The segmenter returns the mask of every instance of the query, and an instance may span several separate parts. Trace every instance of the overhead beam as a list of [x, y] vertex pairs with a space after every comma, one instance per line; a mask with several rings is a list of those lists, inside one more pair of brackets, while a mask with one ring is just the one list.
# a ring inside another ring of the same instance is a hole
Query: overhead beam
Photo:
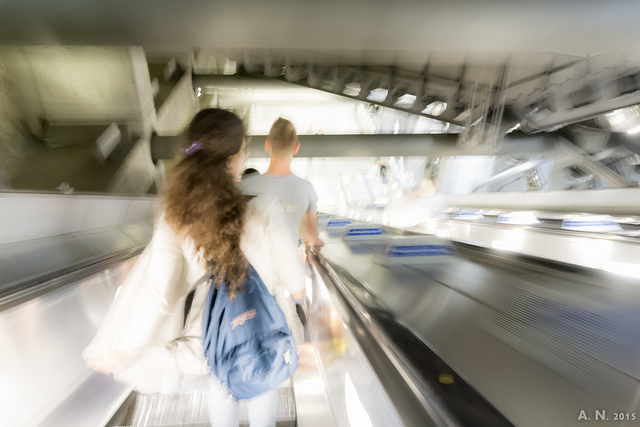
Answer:
[[598, 161], [593, 159], [589, 154], [585, 152], [575, 145], [565, 140], [561, 143], [558, 146], [574, 160], [577, 166], [589, 173], [591, 173], [603, 184], [610, 188], [618, 188], [629, 187], [630, 183], [622, 177]]
[[296, 88], [297, 86], [282, 80], [264, 77], [260, 78], [259, 77], [236, 74], [232, 75], [220, 75], [198, 74], [193, 74], [192, 79], [194, 90], [198, 88], [214, 87], [219, 88], [260, 89], [283, 89]]
[[[193, 75], [193, 82], [194, 88], [219, 87], [264, 88], [289, 88], [302, 87], [327, 93], [343, 98], [388, 108], [458, 126], [463, 126], [463, 123], [448, 117], [447, 111], [438, 116], [427, 114], [422, 112], [426, 106], [420, 103], [425, 94], [406, 92], [417, 97], [413, 106], [406, 108], [395, 105], [396, 100], [390, 101], [388, 96], [384, 101], [375, 101], [368, 99], [370, 91], [379, 87], [387, 89], [391, 93], [398, 89], [385, 80], [390, 78], [383, 73], [370, 70], [366, 73], [358, 76], [357, 80], [361, 85], [361, 90], [359, 94], [353, 96], [343, 93], [342, 86], [336, 90], [334, 85], [330, 88], [321, 81], [316, 85], [310, 85], [308, 77], [295, 80], [288, 81], [286, 75], [269, 76], [258, 73], [242, 71], [235, 75]], [[439, 89], [435, 93], [447, 92], [447, 89], [459, 84], [442, 79], [429, 78], [430, 85], [438, 85]], [[411, 77], [406, 77], [397, 84], [420, 89], [423, 76], [417, 74]], [[338, 70], [340, 66], [333, 66], [331, 70]], [[430, 93], [431, 88], [424, 89]], [[410, 81], [414, 84], [406, 83]]]
[[[509, 154], [542, 153], [554, 148], [557, 137], [551, 134], [528, 136], [514, 136], [508, 135], [505, 140], [498, 144], [497, 150], [492, 152], [481, 152], [458, 146], [456, 134], [401, 135], [397, 134], [393, 135], [373, 134], [375, 135], [299, 135], [301, 147], [297, 157], [359, 157], [392, 156], [441, 156], [484, 155], [491, 154], [500, 155]], [[151, 139], [151, 154], [154, 161], [173, 158], [185, 144], [183, 136], [159, 136], [154, 134]], [[269, 157], [262, 147], [267, 136], [254, 134], [251, 138], [251, 157], [258, 158], [264, 158]]]
[[534, 159], [512, 167], [501, 172], [479, 183], [474, 186], [471, 192], [474, 193], [482, 188], [505, 179], [527, 171], [536, 167], [550, 159], [543, 157], [542, 158]]

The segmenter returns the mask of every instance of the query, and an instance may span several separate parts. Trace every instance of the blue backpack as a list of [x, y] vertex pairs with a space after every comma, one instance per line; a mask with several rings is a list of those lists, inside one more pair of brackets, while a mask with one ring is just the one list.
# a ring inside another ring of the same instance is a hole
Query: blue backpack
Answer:
[[269, 293], [264, 283], [254, 268], [249, 264], [247, 275], [241, 292], [230, 303], [225, 280], [217, 290], [212, 282], [204, 309], [203, 346], [207, 362], [212, 372], [235, 399], [248, 399], [276, 388], [290, 377], [297, 368], [298, 360], [293, 338], [284, 315], [274, 296]]

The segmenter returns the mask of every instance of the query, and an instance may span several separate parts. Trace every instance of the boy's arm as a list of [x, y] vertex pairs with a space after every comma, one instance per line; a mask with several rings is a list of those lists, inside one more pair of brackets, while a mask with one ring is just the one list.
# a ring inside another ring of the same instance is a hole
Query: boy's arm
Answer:
[[306, 234], [307, 234], [307, 242], [312, 246], [321, 247], [325, 243], [320, 239], [318, 237], [319, 233], [318, 230], [317, 215], [316, 211], [307, 211], [303, 216]]
[[304, 227], [307, 236], [305, 240], [309, 245], [317, 247], [323, 246], [324, 242], [318, 238], [319, 232], [318, 233], [317, 212], [317, 205], [318, 197], [312, 184], [308, 181], [307, 181], [310, 197], [309, 204], [303, 216]]

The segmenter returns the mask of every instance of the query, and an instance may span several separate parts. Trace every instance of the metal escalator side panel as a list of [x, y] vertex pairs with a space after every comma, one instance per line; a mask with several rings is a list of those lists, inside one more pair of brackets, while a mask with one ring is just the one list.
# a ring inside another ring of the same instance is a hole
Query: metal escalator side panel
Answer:
[[[513, 425], [510, 421], [506, 418], [482, 396], [469, 383], [444, 361], [430, 345], [413, 332], [390, 312], [366, 286], [361, 283], [347, 270], [326, 260], [319, 253], [314, 259], [325, 271], [328, 279], [336, 284], [352, 305], [359, 307], [353, 314], [361, 317], [366, 327], [375, 332], [376, 341], [386, 354], [387, 357], [410, 386], [410, 392], [419, 397], [420, 404], [436, 425]], [[417, 408], [413, 407], [408, 410], [415, 414]]]

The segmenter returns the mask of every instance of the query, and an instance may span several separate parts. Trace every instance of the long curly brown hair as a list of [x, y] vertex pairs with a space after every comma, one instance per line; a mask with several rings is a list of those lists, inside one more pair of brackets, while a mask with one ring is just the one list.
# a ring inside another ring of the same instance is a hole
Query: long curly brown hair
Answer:
[[184, 157], [176, 166], [172, 177], [164, 196], [165, 217], [169, 225], [178, 233], [192, 239], [203, 263], [209, 265], [213, 264], [217, 287], [226, 279], [227, 290], [231, 299], [241, 292], [248, 265], [240, 246], [240, 242], [248, 199], [241, 194], [234, 183], [235, 179], [228, 167], [229, 158], [243, 150], [245, 131], [241, 119], [229, 111], [218, 109], [205, 109], [196, 114], [188, 128], [187, 135], [188, 146], [197, 141], [201, 145], [200, 149]]

